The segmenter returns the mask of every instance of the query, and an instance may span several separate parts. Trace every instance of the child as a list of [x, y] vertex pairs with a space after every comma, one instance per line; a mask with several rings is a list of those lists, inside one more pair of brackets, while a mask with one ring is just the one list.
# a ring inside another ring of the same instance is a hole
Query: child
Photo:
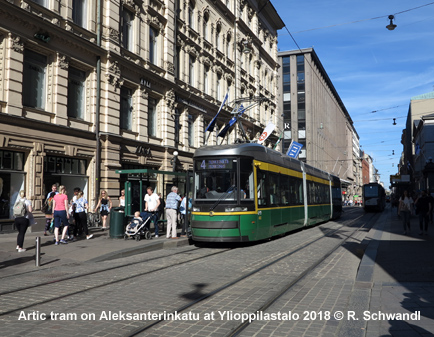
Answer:
[[130, 224], [130, 228], [132, 229], [139, 225], [141, 225], [143, 223], [143, 219], [140, 216], [140, 211], [139, 213], [138, 211], [134, 213], [134, 217]]

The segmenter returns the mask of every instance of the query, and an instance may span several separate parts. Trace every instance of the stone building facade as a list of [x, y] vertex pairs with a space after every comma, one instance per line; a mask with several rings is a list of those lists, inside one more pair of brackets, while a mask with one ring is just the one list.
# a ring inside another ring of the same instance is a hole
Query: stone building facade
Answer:
[[[263, 96], [268, 98], [267, 102], [246, 112], [243, 125], [250, 140], [255, 140], [269, 121], [278, 124], [278, 79], [277, 33], [284, 25], [271, 3], [264, 0], [179, 0], [175, 1], [147, 0], [10, 0], [3, 2], [0, 11], [0, 149], [1, 206], [0, 221], [11, 219], [11, 207], [19, 190], [25, 189], [35, 209], [39, 211], [46, 194], [54, 183], [65, 185], [70, 193], [74, 187], [82, 188], [91, 205], [95, 204], [99, 191], [103, 189], [116, 201], [125, 179], [116, 174], [117, 169], [148, 168], [170, 171], [174, 151], [178, 152], [178, 170], [191, 170], [193, 152], [206, 141], [205, 128], [215, 115], [225, 94], [229, 91], [229, 103], [225, 106], [217, 123], [219, 129], [230, 119], [231, 103], [235, 98]], [[148, 184], [165, 193], [158, 175], [148, 176]], [[232, 142], [239, 137], [234, 128], [223, 142]], [[216, 144], [217, 138], [215, 133], [208, 138], [208, 144]]]

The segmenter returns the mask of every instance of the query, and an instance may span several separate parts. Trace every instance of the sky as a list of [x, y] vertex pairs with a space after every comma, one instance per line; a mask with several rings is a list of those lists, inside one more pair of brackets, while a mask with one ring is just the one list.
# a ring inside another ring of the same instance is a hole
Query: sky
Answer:
[[[427, 0], [415, 0], [411, 1], [397, 0], [367, 0], [363, 1], [345, 0], [308, 0], [304, 1], [284, 0], [270, 0], [287, 27], [278, 32], [278, 51], [283, 51], [313, 47], [351, 117], [360, 139], [361, 149], [371, 156], [385, 186], [389, 187], [389, 176], [397, 173], [399, 160], [402, 152], [401, 135], [405, 125], [411, 97], [434, 91], [434, 2]], [[388, 15], [395, 15], [396, 30], [390, 31], [385, 28], [389, 23]], [[395, 117], [397, 125], [392, 125]]]

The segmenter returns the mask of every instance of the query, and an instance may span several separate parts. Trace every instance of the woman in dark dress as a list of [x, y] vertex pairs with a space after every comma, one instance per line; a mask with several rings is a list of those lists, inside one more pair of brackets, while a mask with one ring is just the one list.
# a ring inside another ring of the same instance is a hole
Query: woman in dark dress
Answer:
[[110, 198], [105, 190], [102, 190], [100, 196], [99, 200], [94, 212], [96, 213], [98, 209], [99, 209], [102, 221], [102, 230], [106, 230], [107, 226], [106, 227], [107, 217], [112, 207], [112, 202]]

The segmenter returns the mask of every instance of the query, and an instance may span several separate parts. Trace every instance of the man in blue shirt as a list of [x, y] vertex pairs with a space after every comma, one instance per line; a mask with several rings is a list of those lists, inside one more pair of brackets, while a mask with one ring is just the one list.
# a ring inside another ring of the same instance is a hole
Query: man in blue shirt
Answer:
[[182, 198], [177, 194], [178, 190], [176, 186], [171, 187], [171, 193], [169, 193], [166, 199], [166, 211], [167, 225], [167, 229], [166, 238], [169, 238], [172, 234], [172, 239], [177, 239], [177, 213], [179, 202]]

